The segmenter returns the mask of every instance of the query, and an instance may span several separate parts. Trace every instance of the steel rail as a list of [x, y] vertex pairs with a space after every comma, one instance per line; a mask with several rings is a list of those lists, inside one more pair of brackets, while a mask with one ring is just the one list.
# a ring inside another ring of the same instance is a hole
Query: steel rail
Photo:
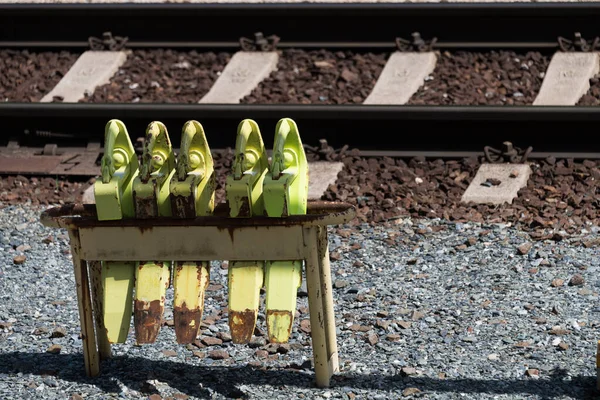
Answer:
[[304, 143], [314, 146], [324, 137], [333, 148], [340, 148], [345, 145], [365, 151], [385, 149], [392, 151], [482, 151], [484, 146], [501, 147], [502, 142], [509, 141], [521, 148], [532, 146], [535, 152], [600, 152], [600, 144], [591, 137], [585, 137], [584, 132], [594, 132], [600, 121], [600, 107], [565, 106], [407, 106], [347, 105], [221, 105], [204, 104], [34, 103], [0, 103], [0, 117], [3, 122], [3, 130], [0, 136], [0, 143], [15, 140], [25, 143], [62, 143], [100, 141], [106, 121], [115, 118], [123, 120], [132, 136], [142, 137], [149, 122], [159, 120], [166, 124], [172, 139], [178, 141], [181, 127], [192, 118], [203, 124], [212, 147], [219, 148], [233, 147], [234, 134], [240, 121], [247, 118], [255, 119], [267, 136], [280, 118], [289, 117], [298, 123]]
[[4, 47], [84, 47], [90, 37], [101, 37], [107, 30], [118, 36], [127, 36], [132, 47], [206, 47], [221, 48], [237, 46], [241, 37], [251, 38], [255, 32], [262, 32], [267, 36], [274, 34], [280, 37], [280, 47], [326, 47], [355, 48], [359, 47], [382, 48], [393, 47], [396, 37], [410, 39], [413, 32], [419, 32], [425, 41], [437, 37], [437, 48], [501, 47], [514, 48], [533, 45], [538, 48], [555, 47], [559, 35], [571, 40], [575, 32], [580, 32], [585, 39], [592, 39], [599, 35], [600, 3], [410, 3], [273, 3], [255, 4], [203, 4], [195, 3], [131, 4], [0, 4], [0, 38]]

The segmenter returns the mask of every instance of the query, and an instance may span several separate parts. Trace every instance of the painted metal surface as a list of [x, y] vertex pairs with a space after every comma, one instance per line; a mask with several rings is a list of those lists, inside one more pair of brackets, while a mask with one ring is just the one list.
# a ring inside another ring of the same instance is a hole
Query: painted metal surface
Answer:
[[[94, 191], [96, 212], [99, 220], [119, 220], [134, 216], [132, 186], [139, 172], [138, 160], [132, 143], [124, 123], [118, 120], [110, 120], [105, 127], [105, 150], [101, 163], [101, 179], [94, 182]], [[99, 272], [100, 276], [93, 279], [96, 284], [103, 287], [95, 289], [103, 305], [102, 310], [98, 311], [98, 318], [102, 315], [103, 325], [108, 343], [125, 343], [129, 330], [132, 311], [132, 299], [135, 275], [135, 263], [104, 261]]]
[[[187, 121], [183, 128], [180, 151], [177, 161], [176, 173], [172, 178], [170, 184], [172, 215], [177, 218], [193, 218], [200, 216], [210, 215], [214, 208], [216, 182], [212, 155], [202, 125], [197, 121]], [[192, 343], [197, 337], [203, 313], [205, 292], [210, 280], [210, 259], [201, 261], [177, 261], [173, 273], [174, 297], [173, 313], [177, 343], [183, 344]]]
[[[226, 195], [231, 217], [250, 217], [264, 214], [263, 189], [263, 182], [268, 169], [268, 159], [259, 127], [255, 121], [246, 118], [238, 126], [232, 175], [227, 176]], [[249, 343], [255, 328], [264, 276], [264, 263], [263, 258], [256, 261], [235, 261], [230, 263], [228, 271], [229, 299], [229, 323], [233, 344]], [[243, 242], [239, 242], [239, 246], [248, 246]]]
[[[175, 157], [166, 126], [160, 122], [154, 120], [147, 127], [143, 150], [140, 172], [133, 184], [133, 194], [136, 218], [147, 218], [171, 216], [170, 185], [171, 180], [175, 173]], [[171, 272], [171, 260], [141, 258], [145, 261], [139, 263], [135, 270], [134, 322], [136, 342], [139, 344], [155, 342], [161, 327], [165, 304], [166, 291], [170, 284]]]
[[[274, 141], [272, 161], [268, 172], [264, 180], [263, 190], [265, 209], [268, 216], [273, 217], [284, 217], [306, 213], [308, 193], [308, 164], [296, 123], [288, 118], [283, 118], [277, 123]], [[303, 263], [301, 259], [285, 261], [266, 261], [265, 266], [266, 312], [268, 337], [271, 342], [284, 343], [288, 341], [291, 333], [296, 307], [297, 291], [301, 284]], [[286, 237], [282, 237], [277, 246], [287, 246]]]
[[[260, 259], [305, 260], [315, 375], [317, 387], [328, 387], [332, 374], [339, 370], [335, 330], [335, 323], [327, 242], [327, 225], [343, 224], [355, 217], [355, 208], [349, 204], [318, 201], [308, 201], [307, 215], [292, 215], [288, 217], [272, 217], [234, 218], [229, 216], [229, 207], [223, 203], [215, 207], [213, 215], [188, 219], [166, 217], [146, 219], [135, 218], [118, 221], [99, 221], [94, 205], [66, 205], [45, 210], [41, 214], [40, 220], [45, 226], [69, 229], [74, 257], [76, 282], [78, 294], [85, 367], [88, 376], [96, 376], [99, 371], [98, 353], [101, 348], [101, 332], [94, 330], [92, 316], [92, 300], [85, 294], [91, 292], [83, 262], [112, 260], [120, 262], [140, 259], [138, 255], [151, 254], [160, 259], [183, 260], [222, 259], [253, 260]], [[291, 250], [286, 246], [272, 246], [282, 237], [295, 244]], [[205, 247], [196, 245], [221, 234]], [[183, 249], [187, 252], [182, 255], [181, 248], [172, 244], [187, 243]], [[239, 247], [240, 240], [244, 245]]]

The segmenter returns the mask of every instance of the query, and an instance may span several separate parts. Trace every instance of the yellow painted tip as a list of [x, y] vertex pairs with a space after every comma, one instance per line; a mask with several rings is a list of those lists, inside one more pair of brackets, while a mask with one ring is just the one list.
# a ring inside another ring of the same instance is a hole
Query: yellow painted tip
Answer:
[[269, 341], [273, 343], [287, 343], [291, 334], [293, 319], [293, 315], [291, 311], [283, 310], [267, 310], [267, 324]]

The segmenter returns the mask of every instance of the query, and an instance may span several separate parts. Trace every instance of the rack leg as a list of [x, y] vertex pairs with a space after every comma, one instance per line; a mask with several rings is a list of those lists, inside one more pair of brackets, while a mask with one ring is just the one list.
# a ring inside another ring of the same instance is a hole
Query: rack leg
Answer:
[[331, 375], [339, 371], [339, 365], [337, 345], [334, 308], [333, 303], [332, 282], [329, 257], [327, 226], [319, 226], [318, 245], [321, 272], [320, 275], [323, 304], [325, 316], [325, 326], [330, 374]]
[[89, 261], [88, 264], [89, 268], [94, 317], [96, 325], [96, 339], [100, 356], [100, 360], [111, 358], [111, 345], [108, 339], [107, 333], [104, 322], [104, 293], [102, 271], [102, 265], [101, 261]]
[[330, 277], [329, 262], [323, 263], [323, 257], [328, 256], [326, 248], [323, 244], [323, 233], [319, 231], [319, 226], [305, 229], [304, 234], [306, 257], [306, 274], [309, 303], [309, 307], [311, 326], [311, 334], [316, 380], [316, 385], [321, 388], [329, 387], [331, 377], [338, 368], [335, 329], [335, 322], [333, 316], [333, 306]]
[[76, 285], [78, 301], [83, 348], [84, 363], [87, 376], [92, 377], [99, 375], [100, 368], [94, 328], [92, 301], [90, 293], [90, 284], [86, 262], [80, 258], [80, 247], [79, 234], [78, 230], [69, 230], [70, 241], [74, 267], [74, 273]]

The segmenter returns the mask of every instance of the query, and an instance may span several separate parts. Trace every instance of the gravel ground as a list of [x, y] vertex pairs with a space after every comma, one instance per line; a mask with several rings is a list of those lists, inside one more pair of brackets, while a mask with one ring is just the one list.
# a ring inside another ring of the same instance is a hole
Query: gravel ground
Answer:
[[263, 80], [251, 94], [242, 99], [240, 103], [251, 104], [296, 103], [294, 104], [361, 104], [370, 93], [386, 63], [388, 54], [358, 53], [347, 51], [334, 52], [323, 50], [308, 51], [298, 50], [285, 50], [281, 52], [277, 71], [273, 72], [267, 79]]
[[79, 54], [65, 51], [59, 52], [34, 52], [26, 50], [19, 51], [1, 49], [0, 54], [0, 89], [0, 102], [37, 102], [57, 84], [68, 71], [78, 58]]
[[142, 50], [134, 51], [108, 84], [99, 87], [89, 96], [79, 101], [90, 103], [116, 102], [135, 103], [197, 103], [209, 90], [232, 56], [228, 53], [203, 53], [195, 51], [184, 52], [171, 50], [157, 49], [159, 50]]
[[414, 105], [528, 105], [533, 103], [541, 86], [545, 72], [550, 61], [549, 57], [536, 52], [520, 54], [510, 51], [495, 51], [483, 53], [458, 51], [454, 53], [444, 52], [439, 55], [436, 68], [420, 89], [411, 98], [407, 104]]
[[576, 105], [581, 106], [595, 106], [600, 105], [600, 74], [590, 79], [590, 88], [586, 94], [582, 97]]
[[[560, 241], [532, 241], [528, 234], [503, 224], [464, 224], [436, 220], [397, 219], [393, 227], [361, 225], [331, 228], [330, 243], [341, 372], [334, 377], [331, 389], [320, 390], [313, 387], [309, 329], [305, 289], [300, 290], [297, 318], [289, 345], [268, 346], [264, 340], [264, 316], [259, 317], [259, 331], [250, 346], [234, 345], [229, 341], [226, 310], [226, 263], [213, 262], [201, 336], [196, 346], [178, 346], [168, 321], [173, 317], [168, 306], [157, 343], [136, 347], [130, 334], [127, 343], [113, 346], [114, 359], [103, 363], [103, 374], [94, 380], [84, 377], [76, 299], [68, 239], [64, 231], [42, 227], [38, 221], [41, 208], [17, 204], [0, 209], [0, 349], [0, 398], [14, 399], [148, 398], [152, 399], [241, 398], [307, 398], [550, 399], [595, 399], [595, 356], [600, 320], [598, 297], [600, 263], [598, 257], [599, 227]], [[172, 289], [168, 289], [167, 304], [172, 304]], [[586, 247], [580, 243], [594, 240], [596, 245]]]
[[[330, 185], [323, 198], [328, 200], [349, 202], [357, 207], [358, 217], [354, 223], [393, 224], [397, 218], [412, 217], [442, 218], [455, 222], [509, 223], [529, 232], [537, 240], [549, 239], [560, 240], [562, 230], [572, 234], [590, 225], [600, 225], [600, 161], [587, 160], [581, 161], [548, 159], [531, 161], [532, 174], [526, 187], [520, 190], [517, 198], [510, 204], [496, 206], [461, 203], [461, 197], [476, 173], [481, 161], [475, 158], [458, 160], [427, 160], [419, 158], [408, 160], [376, 157], [368, 158], [354, 156], [352, 151], [330, 155], [331, 159], [342, 161], [345, 165], [335, 185]], [[95, 180], [82, 180], [12, 176], [0, 177], [0, 204], [19, 204], [30, 202], [34, 205], [61, 202], [80, 202], [84, 192]], [[218, 179], [216, 195], [217, 201], [224, 201], [224, 187], [226, 176], [231, 172], [232, 152], [214, 153], [215, 168]], [[308, 160], [318, 160], [321, 156], [307, 151]]]

